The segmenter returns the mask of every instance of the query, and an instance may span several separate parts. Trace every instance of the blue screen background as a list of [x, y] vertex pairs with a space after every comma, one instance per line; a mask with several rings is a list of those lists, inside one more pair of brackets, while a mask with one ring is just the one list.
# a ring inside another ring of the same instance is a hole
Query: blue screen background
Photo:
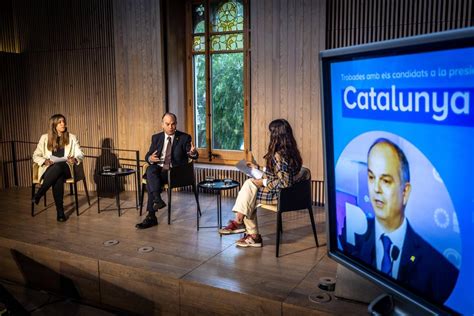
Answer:
[[[474, 217], [474, 127], [472, 123], [474, 117], [473, 94], [469, 100], [469, 114], [462, 116], [462, 121], [457, 121], [456, 116], [450, 110], [447, 121], [439, 122], [431, 119], [431, 114], [424, 115], [387, 111], [355, 110], [349, 115], [347, 109], [343, 103], [343, 92], [346, 87], [352, 86], [359, 90], [372, 88], [389, 90], [393, 84], [397, 89], [438, 91], [463, 89], [468, 90], [474, 89], [474, 72], [469, 71], [474, 65], [474, 48], [462, 48], [440, 51], [337, 62], [331, 63], [331, 90], [334, 150], [334, 167], [344, 150], [353, 139], [365, 133], [373, 131], [381, 131], [398, 135], [412, 144], [429, 160], [442, 179], [450, 197], [457, 216], [462, 253], [462, 262], [457, 283], [445, 305], [460, 313], [467, 314], [474, 314]], [[408, 71], [427, 71], [430, 76], [419, 78], [380, 78], [382, 73], [393, 74]], [[364, 80], [347, 80], [347, 74], [357, 79], [356, 75], [366, 75]], [[462, 68], [463, 75], [450, 75], [449, 71]], [[442, 76], [442, 69], [446, 70], [446, 76]], [[372, 75], [373, 79], [367, 79], [368, 74]], [[341, 184], [336, 182], [336, 188]]]

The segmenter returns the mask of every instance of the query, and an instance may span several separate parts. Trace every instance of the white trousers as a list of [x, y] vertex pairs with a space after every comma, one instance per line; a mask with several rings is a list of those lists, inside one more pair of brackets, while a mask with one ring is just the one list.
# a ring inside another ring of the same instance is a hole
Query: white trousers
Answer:
[[256, 209], [256, 200], [258, 188], [251, 180], [252, 179], [247, 179], [240, 190], [236, 199], [235, 204], [233, 208], [233, 212], [237, 212], [243, 214], [244, 218], [243, 220], [248, 234], [258, 234], [257, 212]]

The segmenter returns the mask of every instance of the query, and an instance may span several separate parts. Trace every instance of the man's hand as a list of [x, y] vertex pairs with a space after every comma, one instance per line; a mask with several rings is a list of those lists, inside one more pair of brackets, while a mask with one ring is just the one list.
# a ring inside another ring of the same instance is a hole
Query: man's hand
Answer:
[[195, 156], [197, 152], [197, 151], [193, 143], [194, 142], [191, 142], [191, 146], [190, 150], [187, 154], [190, 156]]
[[45, 160], [43, 165], [48, 166], [52, 165], [53, 164], [55, 163], [51, 160], [49, 159], [47, 159]]
[[263, 179], [251, 179], [252, 182], [259, 188], [263, 186]]
[[149, 156], [149, 162], [154, 163], [156, 163], [160, 161], [159, 157], [157, 153], [157, 150], [155, 150], [152, 155]]

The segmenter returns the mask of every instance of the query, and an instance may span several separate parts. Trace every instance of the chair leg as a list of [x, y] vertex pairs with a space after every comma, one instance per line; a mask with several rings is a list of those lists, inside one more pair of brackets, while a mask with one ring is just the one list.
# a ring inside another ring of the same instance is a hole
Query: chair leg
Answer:
[[89, 207], [91, 205], [90, 200], [90, 199], [87, 186], [85, 177], [83, 180], [83, 183], [87, 199]]
[[197, 218], [197, 231], [199, 231], [199, 227], [200, 223], [199, 222], [200, 218], [202, 215], [199, 202], [198, 193], [198, 192], [195, 185], [192, 185], [192, 190], [195, 196], [196, 201], [197, 205], [196, 220]]
[[200, 206], [198, 195], [198, 192], [194, 184], [192, 187], [193, 194], [194, 193], [197, 205], [198, 216], [201, 217], [202, 215], [201, 211]]
[[170, 225], [171, 219], [170, 221], [171, 217], [171, 192], [172, 190], [169, 186], [168, 188], [168, 217], [168, 225]]
[[319, 243], [316, 230], [315, 222], [312, 210], [311, 208], [308, 208], [310, 218], [313, 232], [317, 248], [318, 246], [319, 248]]
[[70, 184], [69, 187], [70, 191], [70, 195], [73, 195], [74, 193], [73, 188], [73, 184]]
[[77, 216], [79, 216], [79, 210], [78, 201], [77, 186], [77, 182], [74, 182], [73, 187], [75, 201], [75, 205], [76, 211]]
[[34, 217], [34, 211], [35, 205], [33, 201], [35, 194], [35, 189], [36, 185], [34, 182], [32, 185], [32, 195], [31, 200], [32, 198], [31, 207], [31, 216]]
[[140, 211], [139, 215], [142, 216], [143, 204], [144, 198], [144, 194], [146, 189], [146, 185], [144, 184], [142, 184], [142, 187], [140, 199]]
[[282, 214], [281, 212], [277, 212], [277, 227], [276, 238], [277, 236], [276, 243], [276, 257], [279, 257], [279, 250], [280, 240], [282, 229]]

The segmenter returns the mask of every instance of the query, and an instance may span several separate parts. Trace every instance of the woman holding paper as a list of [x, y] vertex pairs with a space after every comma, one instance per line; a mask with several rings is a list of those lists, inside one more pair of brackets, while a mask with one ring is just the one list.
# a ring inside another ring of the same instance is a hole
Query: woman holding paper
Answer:
[[34, 197], [32, 202], [38, 204], [42, 196], [44, 196], [49, 188], [53, 186], [53, 194], [57, 212], [57, 220], [63, 222], [67, 220], [64, 211], [63, 201], [64, 187], [64, 183], [71, 175], [69, 165], [79, 164], [83, 159], [83, 154], [76, 136], [67, 131], [66, 118], [60, 114], [55, 114], [49, 120], [49, 126], [48, 133], [42, 135], [33, 154], [33, 161], [39, 165], [39, 178], [43, 179], [43, 183]]
[[281, 189], [291, 186], [294, 182], [302, 166], [302, 159], [295, 140], [290, 124], [285, 119], [276, 119], [269, 124], [270, 138], [267, 152], [264, 157], [266, 163], [265, 167], [261, 168], [253, 163], [246, 163], [250, 167], [255, 168], [263, 171], [263, 177], [260, 179], [253, 178], [246, 180], [238, 194], [233, 210], [235, 213], [235, 219], [229, 221], [229, 225], [219, 231], [219, 233], [224, 235], [241, 233], [245, 233], [243, 238], [235, 244], [240, 247], [262, 247], [262, 239], [258, 231], [256, 208], [258, 203], [269, 204], [277, 204], [278, 194]]

